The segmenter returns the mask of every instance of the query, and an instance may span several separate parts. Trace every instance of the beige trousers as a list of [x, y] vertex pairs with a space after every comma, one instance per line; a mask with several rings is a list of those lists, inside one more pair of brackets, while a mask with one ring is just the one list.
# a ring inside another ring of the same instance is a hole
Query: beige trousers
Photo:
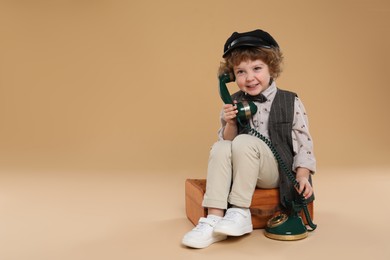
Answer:
[[252, 198], [255, 188], [274, 188], [278, 186], [279, 175], [277, 162], [268, 146], [258, 138], [247, 134], [240, 134], [232, 141], [219, 141], [214, 144], [210, 152], [208, 164], [206, 190], [202, 205], [203, 207], [212, 208], [227, 209], [228, 203], [240, 207], [249, 207], [251, 203]]

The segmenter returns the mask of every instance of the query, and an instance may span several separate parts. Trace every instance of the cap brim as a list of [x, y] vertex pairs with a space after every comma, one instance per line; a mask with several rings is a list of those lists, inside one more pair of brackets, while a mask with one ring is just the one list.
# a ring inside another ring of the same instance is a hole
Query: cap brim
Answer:
[[[230, 47], [225, 51], [222, 57], [225, 57], [228, 53], [237, 48], [244, 47], [257, 47], [268, 48], [268, 49], [273, 47], [269, 45], [268, 45], [262, 41], [257, 40], [259, 39], [250, 40], [252, 39], [241, 40], [240, 42], [240, 38], [235, 41], [232, 42]], [[249, 38], [248, 36], [247, 38]]]

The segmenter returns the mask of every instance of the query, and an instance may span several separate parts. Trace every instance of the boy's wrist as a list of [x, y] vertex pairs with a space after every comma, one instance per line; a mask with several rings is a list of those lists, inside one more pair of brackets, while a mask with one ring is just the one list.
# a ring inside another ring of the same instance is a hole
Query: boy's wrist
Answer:
[[306, 168], [300, 167], [298, 167], [296, 173], [296, 178], [297, 180], [303, 178], [309, 179], [310, 174], [310, 170]]
[[237, 127], [236, 121], [229, 121], [228, 123], [227, 121], [227, 125], [230, 127], [238, 128]]

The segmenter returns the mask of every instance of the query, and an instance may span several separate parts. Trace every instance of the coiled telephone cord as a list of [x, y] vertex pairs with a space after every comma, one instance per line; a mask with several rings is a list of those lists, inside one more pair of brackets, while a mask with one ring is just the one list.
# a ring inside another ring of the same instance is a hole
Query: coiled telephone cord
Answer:
[[[271, 141], [254, 129], [252, 128], [248, 125], [245, 126], [247, 128], [248, 132], [254, 136], [258, 137], [261, 140], [268, 146], [275, 157], [278, 163], [281, 168], [285, 173], [289, 180], [293, 183], [294, 187], [299, 188], [299, 184], [294, 176], [292, 172], [286, 165], [276, 150]], [[312, 230], [308, 229], [308, 231], [314, 231], [317, 227], [317, 225], [313, 223], [309, 212], [307, 206], [307, 202], [303, 195], [304, 190], [300, 195], [299, 193], [299, 200], [300, 198], [299, 204], [301, 205], [307, 221], [311, 229]]]

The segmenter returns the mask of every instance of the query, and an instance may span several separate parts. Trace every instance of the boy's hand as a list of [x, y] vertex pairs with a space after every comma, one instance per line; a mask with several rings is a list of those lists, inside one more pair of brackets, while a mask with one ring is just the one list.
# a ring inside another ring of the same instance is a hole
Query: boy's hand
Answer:
[[226, 124], [235, 125], [236, 123], [236, 114], [238, 113], [237, 106], [235, 105], [237, 102], [238, 101], [234, 101], [234, 105], [230, 104], [225, 104], [223, 107], [224, 114], [223, 115], [224, 120], [228, 123]]
[[299, 183], [299, 189], [297, 189], [298, 193], [300, 194], [304, 191], [303, 195], [305, 199], [307, 199], [313, 194], [313, 190], [311, 184], [310, 184], [308, 179], [304, 177], [300, 177], [302, 178], [297, 178], [297, 182]]
[[309, 181], [310, 171], [307, 169], [302, 167], [298, 167], [297, 170], [296, 179], [299, 184], [299, 188], [298, 186], [296, 189], [300, 195], [303, 191], [303, 194], [302, 194], [306, 200], [307, 199], [313, 194], [313, 189]]

